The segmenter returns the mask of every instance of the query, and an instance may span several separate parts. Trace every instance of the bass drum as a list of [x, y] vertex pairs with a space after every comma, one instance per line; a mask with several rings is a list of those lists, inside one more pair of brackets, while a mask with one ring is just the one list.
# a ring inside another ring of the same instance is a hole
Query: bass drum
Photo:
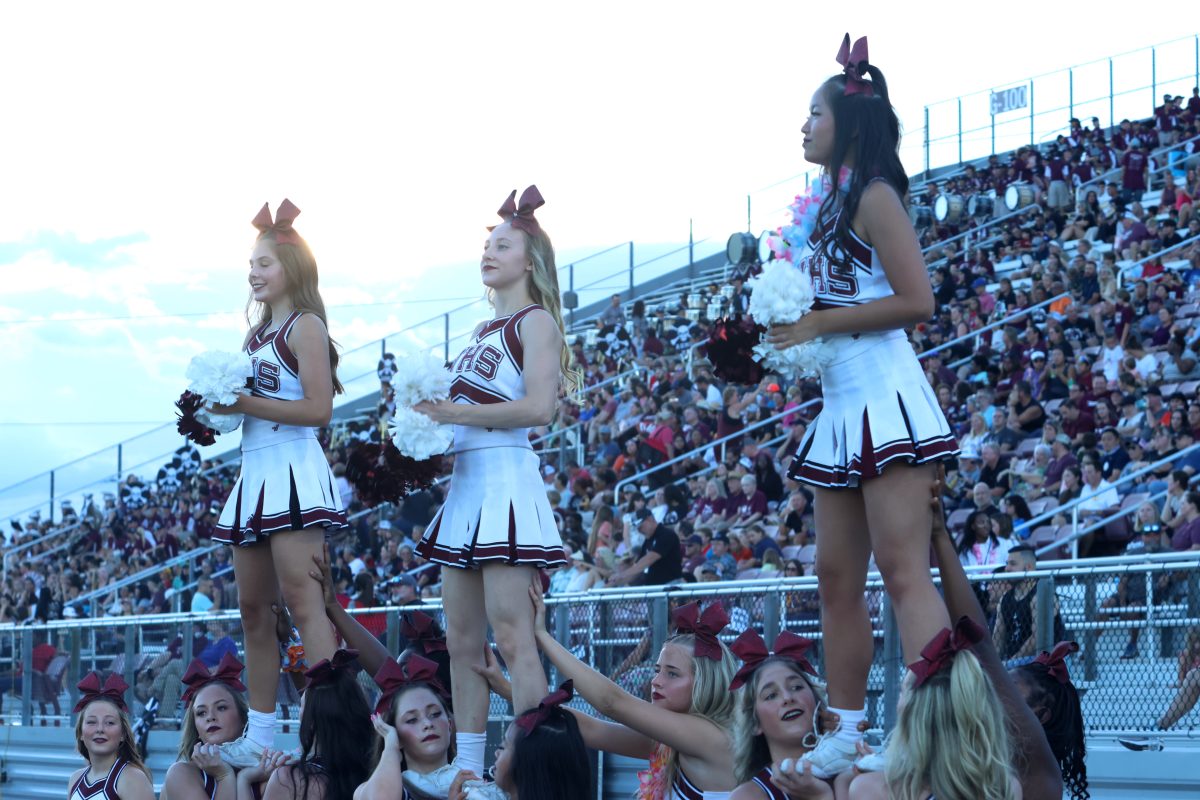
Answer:
[[991, 215], [994, 209], [994, 199], [991, 195], [977, 194], [971, 196], [968, 202], [968, 214], [972, 217], [986, 217]]
[[910, 219], [915, 228], [928, 228], [933, 224], [934, 220], [933, 212], [931, 208], [927, 206], [911, 206], [909, 210]]
[[965, 209], [965, 203], [962, 197], [958, 195], [939, 195], [935, 201], [934, 210], [936, 219], [940, 222], [955, 224], [959, 222]]
[[1027, 184], [1013, 184], [1008, 186], [1005, 192], [1005, 206], [1011, 212], [1030, 205], [1034, 203], [1034, 191], [1033, 187]]

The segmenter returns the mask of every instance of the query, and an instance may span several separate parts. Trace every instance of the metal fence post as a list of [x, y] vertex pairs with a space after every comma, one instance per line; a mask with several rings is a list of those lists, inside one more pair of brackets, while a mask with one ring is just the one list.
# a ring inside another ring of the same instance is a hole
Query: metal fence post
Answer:
[[652, 599], [651, 610], [651, 649], [647, 656], [652, 659], [656, 659], [658, 654], [667, 638], [669, 610], [668, 600], [664, 594]]
[[883, 727], [885, 732], [889, 732], [896, 725], [896, 709], [899, 697], [901, 680], [898, 667], [904, 663], [898, 627], [890, 598], [885, 593], [881, 612], [884, 630], [882, 663], [884, 668], [883, 695]]
[[[554, 638], [568, 650], [572, 650], [570, 622], [570, 606], [566, 603], [558, 603], [553, 609]], [[562, 681], [555, 668], [555, 678], [552, 684], [556, 686]]]
[[1157, 98], [1156, 49], [1152, 47], [1151, 52], [1151, 105], [1150, 112], [1153, 116], [1156, 106]]
[[996, 153], [996, 130], [995, 113], [990, 113], [990, 123], [991, 145], [989, 153]]
[[123, 474], [123, 443], [119, 443], [117, 446], [117, 478], [119, 482]]
[[[51, 470], [49, 474], [49, 509], [48, 511], [51, 522], [54, 521], [55, 495], [56, 488], [55, 485], [55, 471]], [[121, 450], [118, 446], [118, 452]]]
[[694, 277], [694, 220], [690, 218], [689, 223], [688, 253], [689, 261], [689, 277]]
[[777, 591], [768, 591], [763, 598], [763, 636], [766, 642], [774, 642], [780, 631], [781, 615], [780, 611], [781, 607], [780, 598], [781, 592], [787, 590], [781, 589]]
[[[1084, 663], [1084, 679], [1090, 681], [1096, 680], [1098, 671], [1096, 652], [1096, 647], [1100, 633], [1090, 626], [1084, 633], [1083, 651]], [[1084, 613], [1084, 619], [1095, 619], [1097, 608], [1095, 579], [1090, 579], [1085, 582]]]
[[78, 699], [79, 692], [76, 685], [82, 674], [81, 665], [82, 629], [76, 626], [71, 628], [68, 633], [69, 651], [69, 663], [66, 683], [70, 707], [74, 706]]
[[190, 664], [191, 660], [197, 655], [193, 652], [194, 634], [194, 625], [191, 619], [187, 619], [182, 623], [181, 630], [181, 656], [183, 663]]
[[1069, 84], [1069, 118], [1073, 119], [1075, 115], [1074, 112], [1074, 91], [1073, 68], [1068, 70]]
[[962, 117], [962, 106], [961, 97], [959, 97], [957, 101], [957, 109], [958, 131], [957, 141], [958, 145], [958, 163], [961, 165], [963, 161], [963, 140]]
[[1029, 100], [1030, 128], [1030, 146], [1036, 146], [1035, 127], [1034, 96], [1034, 81], [1030, 79]]
[[629, 294], [631, 300], [634, 295], [634, 241], [630, 240], [629, 245]]
[[924, 140], [924, 171], [927, 179], [930, 171], [930, 140], [929, 117], [929, 106], [924, 106], [924, 129], [925, 133]]
[[128, 686], [136, 686], [136, 664], [137, 654], [140, 650], [135, 640], [141, 628], [132, 624], [127, 624], [125, 628], [124, 655], [125, 653], [123, 676]]
[[1038, 609], [1037, 628], [1037, 638], [1035, 645], [1038, 651], [1050, 651], [1056, 643], [1054, 639], [1054, 620], [1056, 608], [1055, 599], [1055, 593], [1053, 579], [1049, 577], [1044, 577], [1037, 580], [1036, 597]]
[[443, 314], [444, 328], [444, 360], [448, 362], [449, 361], [450, 343], [450, 327], [449, 312]]
[[752, 232], [752, 196], [747, 193], [747, 202], [746, 206], [747, 220], [747, 232]]
[[1114, 79], [1113, 62], [1111, 58], [1108, 60], [1109, 72], [1109, 85], [1110, 93], [1109, 97], [1110, 103], [1110, 128], [1115, 125], [1114, 94]]
[[32, 654], [33, 646], [33, 629], [26, 628], [21, 634], [22, 654], [21, 707], [22, 724], [28, 726], [32, 724], [32, 698], [33, 664]]
[[387, 613], [387, 629], [386, 633], [387, 645], [389, 652], [396, 653], [400, 652], [399, 646], [400, 632], [400, 612], [396, 609], [390, 609]]

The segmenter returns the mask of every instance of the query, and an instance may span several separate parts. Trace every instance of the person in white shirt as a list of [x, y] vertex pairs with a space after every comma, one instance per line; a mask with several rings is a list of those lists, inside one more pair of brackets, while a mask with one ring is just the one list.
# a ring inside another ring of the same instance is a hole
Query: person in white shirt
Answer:
[[[1086, 458], [1081, 463], [1081, 471], [1082, 483], [1078, 506], [1082, 526], [1084, 523], [1082, 517], [1101, 517], [1107, 511], [1118, 507], [1121, 501], [1118, 493], [1114, 486], [1103, 478], [1098, 464], [1092, 458]], [[1094, 540], [1094, 533], [1089, 532], [1079, 539], [1078, 557], [1085, 557], [1090, 553]]]

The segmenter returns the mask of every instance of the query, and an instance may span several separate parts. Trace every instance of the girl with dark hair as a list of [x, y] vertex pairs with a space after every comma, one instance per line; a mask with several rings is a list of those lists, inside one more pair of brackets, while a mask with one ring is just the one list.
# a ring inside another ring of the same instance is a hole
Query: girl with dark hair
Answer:
[[1084, 724], [1078, 692], [1070, 679], [1066, 659], [1080, 649], [1076, 642], [1060, 642], [1049, 653], [1043, 652], [1032, 662], [1012, 670], [1010, 674], [1029, 707], [1041, 723], [1051, 749], [1058, 762], [1066, 792], [1072, 800], [1087, 800], [1090, 796], [1088, 789]]
[[1013, 545], [1011, 538], [1000, 539], [994, 528], [992, 517], [983, 511], [974, 511], [968, 516], [964, 530], [957, 546], [960, 561], [965, 566], [981, 566], [990, 565], [995, 566], [1004, 564], [1009, 550]]
[[242, 345], [253, 361], [253, 390], [229, 406], [213, 406], [217, 413], [243, 413], [241, 472], [227, 500], [212, 540], [231, 545], [245, 642], [250, 711], [244, 736], [221, 746], [223, 759], [236, 768], [257, 765], [263, 751], [273, 744], [280, 661], [272, 604], [286, 604], [298, 628], [310, 663], [329, 658], [337, 646], [322, 609], [320, 593], [307, 577], [311, 556], [320, 554], [327, 530], [344, 528], [348, 525], [336, 483], [317, 436], [317, 429], [330, 421], [333, 395], [343, 390], [335, 374], [339, 356], [329, 336], [314, 255], [292, 225], [301, 211], [285, 199], [273, 219], [266, 203], [251, 223], [260, 231], [250, 258], [248, 316], [253, 308], [256, 318]]
[[302, 696], [299, 738], [301, 750], [298, 760], [281, 767], [272, 773], [262, 800], [352, 800], [356, 788], [366, 780], [371, 771], [375, 744], [375, 732], [370, 719], [371, 711], [357, 681], [357, 653], [352, 650], [337, 650], [331, 659], [322, 660], [305, 673], [309, 683]]
[[840, 716], [840, 728], [805, 756], [817, 777], [830, 777], [851, 767], [855, 759], [873, 645], [864, 592], [867, 565], [873, 551], [896, 611], [906, 663], [916, 662], [921, 647], [951, 622], [930, 577], [927, 560], [929, 523], [928, 488], [935, 477], [932, 462], [957, 456], [955, 437], [905, 335], [904, 327], [928, 320], [936, 309], [927, 270], [905, 206], [909, 183], [898, 155], [899, 125], [882, 71], [868, 63], [865, 37], [851, 47], [847, 36], [838, 59], [845, 71], [827, 80], [813, 96], [802, 132], [805, 159], [823, 168], [826, 191], [798, 266], [811, 272], [817, 300], [814, 309], [793, 324], [772, 326], [768, 341], [782, 349], [820, 337], [831, 347], [832, 361], [822, 372], [824, 407], [810, 428], [788, 473], [792, 478], [816, 487], [815, 515], [819, 541], [816, 569], [821, 582], [822, 619], [831, 709]]
[[[500, 745], [496, 748], [494, 770], [495, 786], [502, 790], [510, 800], [558, 800], [562, 798], [586, 798], [592, 795], [591, 767], [588, 753], [575, 715], [563, 706], [573, 697], [573, 683], [568, 680], [535, 707], [524, 711], [509, 726]], [[450, 800], [472, 800], [476, 797], [475, 790], [462, 791], [464, 783], [478, 781], [478, 776], [464, 770], [456, 779], [449, 794]]]
[[513, 669], [516, 707], [532, 708], [548, 689], [534, 641], [531, 608], [523, 602], [525, 590], [536, 578], [538, 569], [563, 565], [567, 559], [542, 479], [538, 458], [529, 444], [528, 428], [550, 424], [556, 412], [559, 390], [565, 383], [573, 390], [580, 382], [565, 341], [553, 244], [533, 213], [545, 203], [535, 186], [529, 186], [517, 202], [515, 190], [498, 212], [504, 222], [492, 228], [481, 258], [481, 278], [497, 317], [480, 325], [464, 350], [453, 360], [450, 400], [420, 403], [414, 408], [437, 422], [454, 425], [454, 472], [450, 491], [416, 548], [420, 557], [442, 564], [443, 599], [453, 682], [458, 765], [479, 775], [483, 770], [488, 698], [487, 681], [471, 669], [483, 665], [489, 624], [506, 663]]
[[124, 696], [128, 686], [119, 675], [113, 674], [102, 684], [98, 673], [91, 672], [79, 683], [80, 699], [73, 710], [78, 714], [75, 727], [76, 748], [89, 764], [83, 768], [75, 771], [68, 782], [68, 800], [154, 800], [154, 792], [150, 772], [145, 766], [136, 745]]

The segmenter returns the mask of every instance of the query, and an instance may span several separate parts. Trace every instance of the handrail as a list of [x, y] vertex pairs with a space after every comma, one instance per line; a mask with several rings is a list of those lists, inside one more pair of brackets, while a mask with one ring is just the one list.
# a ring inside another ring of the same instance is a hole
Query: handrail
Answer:
[[[1163, 255], [1194, 244], [1200, 243], [1200, 234], [1184, 240], [1176, 244], [1149, 255], [1119, 270], [1117, 275], [1118, 285], [1122, 285], [1125, 274], [1138, 266], [1142, 266], [1148, 262], [1155, 259], [1161, 259]], [[1154, 276], [1150, 279], [1157, 279], [1158, 276]]]
[[[1102, 186], [1110, 178], [1123, 172], [1124, 166], [1118, 166], [1112, 168], [1084, 183], [1075, 189], [1077, 201], [1080, 195], [1084, 195], [1096, 185]], [[1178, 141], [1172, 144], [1163, 146], [1151, 151], [1148, 157], [1153, 158], [1180, 148], [1191, 142], [1200, 142], [1200, 134], [1185, 140]], [[1172, 167], [1169, 161], [1165, 164], [1152, 171], [1151, 176]]]
[[173, 567], [179, 564], [189, 562], [196, 558], [211, 553], [224, 545], [217, 544], [206, 547], [199, 547], [179, 555], [115, 582], [81, 595], [75, 598], [64, 602], [64, 607], [72, 606], [100, 597], [134, 584], [161, 572], [164, 568]]

